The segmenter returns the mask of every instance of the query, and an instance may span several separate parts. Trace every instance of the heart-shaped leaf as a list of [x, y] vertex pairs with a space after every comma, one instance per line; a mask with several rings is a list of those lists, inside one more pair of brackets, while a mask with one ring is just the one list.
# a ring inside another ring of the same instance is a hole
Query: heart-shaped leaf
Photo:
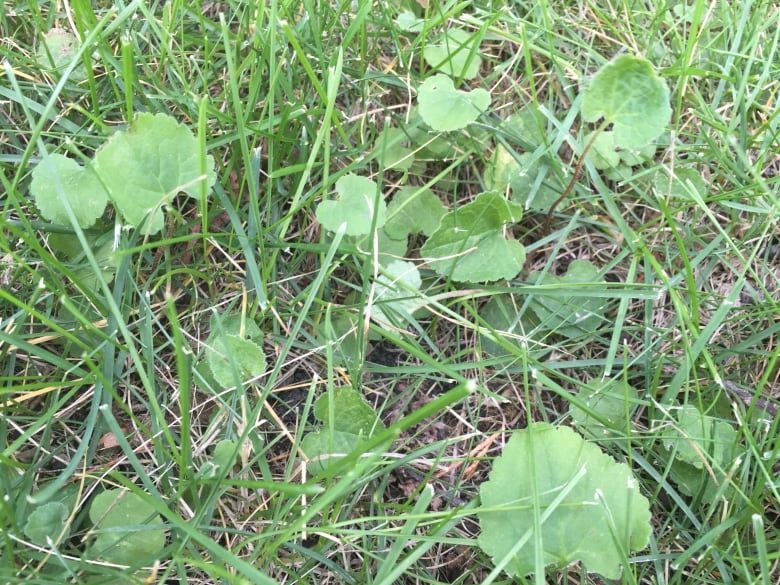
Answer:
[[424, 305], [425, 301], [419, 295], [419, 290], [422, 283], [420, 273], [414, 263], [405, 261], [396, 260], [387, 265], [377, 279], [375, 285], [373, 304], [371, 308], [371, 316], [379, 322], [386, 324], [392, 324], [398, 327], [405, 327], [412, 319], [412, 314]]
[[104, 491], [96, 496], [91, 505], [89, 513], [90, 518], [95, 525], [96, 539], [87, 552], [92, 559], [123, 565], [137, 565], [141, 563], [150, 563], [159, 556], [165, 545], [166, 536], [162, 520], [153, 507], [143, 498], [134, 493], [116, 489]]
[[421, 248], [421, 253], [436, 272], [461, 282], [482, 282], [514, 278], [522, 269], [525, 258], [525, 250], [520, 242], [506, 239], [503, 228], [506, 223], [518, 221], [522, 214], [522, 209], [494, 191], [481, 194], [472, 202], [445, 215], [438, 228]]
[[651, 64], [646, 60], [635, 56], [623, 55], [601, 68], [592, 79], [583, 96], [582, 114], [585, 121], [593, 123], [603, 117], [605, 122], [613, 125], [615, 145], [625, 148], [641, 148], [658, 137], [664, 130], [670, 119], [672, 111], [669, 104], [669, 90], [667, 85], [655, 72]]
[[[575, 260], [570, 265], [565, 275], [559, 277], [548, 274], [536, 279], [537, 285], [552, 285], [544, 294], [535, 295], [530, 309], [539, 317], [540, 327], [572, 339], [592, 335], [604, 320], [606, 301], [603, 297], [595, 295], [591, 297], [567, 294], [567, 289], [581, 291], [584, 285], [597, 285], [603, 282], [596, 267], [584, 260]], [[532, 274], [530, 278], [533, 280], [536, 276]]]
[[106, 190], [92, 167], [83, 167], [71, 159], [54, 152], [48, 158], [37, 165], [33, 171], [30, 188], [42, 216], [49, 221], [66, 225], [70, 223], [63, 198], [67, 200], [80, 227], [85, 228], [91, 227], [104, 212], [108, 201]]
[[477, 88], [467, 92], [456, 89], [451, 79], [445, 75], [437, 74], [425, 80], [418, 90], [418, 100], [419, 112], [424, 122], [434, 130], [439, 131], [452, 131], [464, 128], [477, 119], [479, 115], [487, 109], [490, 104], [490, 94], [482, 88]]
[[317, 220], [327, 229], [333, 231], [338, 230], [342, 223], [346, 223], [345, 235], [352, 236], [365, 235], [371, 233], [371, 227], [380, 228], [384, 225], [386, 218], [386, 205], [375, 182], [365, 177], [350, 174], [342, 177], [336, 182], [337, 199], [322, 201], [316, 211]]
[[133, 122], [129, 131], [115, 133], [95, 155], [95, 168], [108, 189], [110, 198], [127, 222], [137, 228], [144, 224], [144, 233], [151, 234], [159, 232], [163, 226], [163, 210], [177, 194], [182, 193], [199, 199], [204, 182], [208, 192], [216, 181], [213, 157], [207, 155], [205, 171], [200, 167], [200, 151], [197, 139], [188, 128], [168, 115], [141, 113]]
[[417, 187], [405, 187], [397, 192], [388, 206], [387, 215], [387, 221], [384, 227], [385, 232], [394, 239], [402, 239], [411, 234], [422, 233], [429, 236], [437, 229], [446, 210], [440, 199], [429, 190]]
[[360, 394], [351, 388], [335, 388], [322, 396], [315, 402], [314, 411], [316, 418], [322, 422], [323, 426], [319, 431], [307, 434], [301, 444], [301, 448], [310, 461], [309, 468], [315, 474], [325, 468], [339, 456], [344, 456], [360, 446], [367, 439], [384, 427], [374, 410], [365, 402]]
[[598, 573], [609, 579], [618, 579], [629, 552], [646, 547], [650, 534], [649, 502], [641, 493], [628, 465], [617, 463], [592, 443], [587, 443], [569, 427], [556, 428], [546, 423], [532, 423], [527, 429], [514, 433], [501, 454], [494, 462], [490, 479], [480, 486], [481, 507], [478, 512], [481, 529], [478, 544], [497, 563], [510, 559], [505, 569], [509, 574], [521, 577], [549, 565], [562, 568], [578, 560], [583, 562], [588, 571]]
[[473, 79], [478, 75], [481, 61], [474, 47], [477, 37], [465, 30], [457, 28], [446, 30], [423, 49], [423, 57], [430, 67], [455, 78]]
[[48, 547], [62, 535], [62, 539], [67, 537], [66, 523], [69, 515], [69, 509], [61, 502], [48, 502], [38, 507], [31, 512], [24, 527], [24, 534], [34, 543], [43, 547]]
[[[267, 364], [262, 344], [263, 335], [258, 326], [251, 320], [243, 319], [241, 315], [229, 315], [221, 316], [213, 315], [211, 322], [211, 332], [206, 343], [205, 358], [214, 379], [222, 388], [229, 388], [248, 379], [258, 377], [265, 372]], [[235, 379], [238, 373], [239, 380]]]

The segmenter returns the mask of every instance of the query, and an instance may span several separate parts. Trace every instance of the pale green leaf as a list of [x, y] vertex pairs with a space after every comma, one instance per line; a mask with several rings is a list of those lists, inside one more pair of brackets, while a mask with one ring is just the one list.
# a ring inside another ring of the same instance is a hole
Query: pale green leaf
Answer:
[[95, 171], [90, 167], [83, 167], [74, 161], [58, 153], [53, 153], [37, 165], [33, 170], [30, 188], [38, 208], [44, 218], [55, 223], [69, 225], [70, 223], [63, 198], [68, 202], [80, 227], [89, 228], [103, 215], [108, 201], [107, 193]]
[[594, 133], [585, 134], [584, 140], [587, 144], [593, 139], [593, 144], [588, 154], [588, 158], [595, 168], [602, 170], [618, 166], [621, 161], [620, 155], [617, 151], [614, 139], [614, 132], [610, 131], [602, 131], [597, 134], [594, 139]]
[[601, 68], [595, 75], [584, 93], [582, 109], [582, 114], [585, 121], [594, 123], [603, 117], [605, 122], [613, 126], [615, 145], [625, 148], [641, 148], [658, 137], [664, 130], [669, 122], [672, 112], [669, 102], [669, 90], [667, 85], [655, 72], [651, 64], [646, 60], [635, 56], [623, 55]]
[[365, 177], [350, 174], [342, 177], [336, 182], [336, 191], [338, 195], [337, 199], [322, 201], [316, 211], [317, 220], [328, 230], [337, 231], [342, 223], [346, 223], [345, 235], [352, 236], [371, 234], [372, 222], [375, 228], [380, 228], [384, 225], [386, 218], [386, 205], [375, 182]]
[[716, 418], [703, 414], [693, 405], [684, 405], [677, 411], [677, 425], [666, 434], [665, 445], [667, 449], [675, 449], [675, 456], [682, 461], [700, 469], [711, 466], [713, 462], [719, 465], [728, 465], [732, 458], [734, 449], [738, 439], [737, 431], [729, 424]]
[[397, 239], [405, 238], [410, 234], [422, 233], [429, 236], [437, 229], [442, 218], [447, 211], [440, 199], [428, 189], [408, 186], [401, 189], [396, 193], [388, 206], [387, 215], [387, 221], [384, 227], [385, 232], [391, 237]]
[[[80, 46], [80, 41], [76, 36], [67, 30], [55, 27], [49, 30], [43, 37], [37, 49], [36, 60], [43, 69], [56, 72], [60, 72], [72, 62]], [[76, 82], [87, 79], [86, 70], [82, 63], [75, 67], [70, 76], [70, 80]]]
[[[569, 427], [556, 428], [546, 423], [532, 423], [527, 429], [514, 433], [501, 455], [494, 461], [490, 479], [480, 486], [481, 507], [477, 511], [482, 531], [478, 539], [479, 546], [498, 563], [510, 558], [505, 570], [511, 575], [522, 577], [536, 570], [537, 544], [542, 548], [538, 555], [545, 566], [561, 568], [580, 560], [588, 571], [616, 580], [627, 562], [627, 553], [645, 548], [650, 536], [649, 502], [639, 491], [639, 485], [627, 465], [618, 463], [599, 450], [595, 444], [587, 443]], [[534, 507], [541, 517], [539, 534], [535, 534]], [[512, 554], [521, 540], [525, 542]]]
[[399, 30], [405, 32], [418, 33], [422, 31], [425, 23], [424, 19], [418, 18], [411, 11], [405, 10], [398, 14], [395, 23]]
[[414, 151], [403, 144], [411, 139], [401, 128], [391, 127], [387, 127], [377, 136], [375, 148], [377, 152], [377, 159], [386, 170], [391, 170], [408, 171], [411, 167], [415, 160]]
[[592, 383], [589, 388], [584, 388], [577, 396], [584, 404], [584, 410], [572, 404], [569, 405], [569, 413], [577, 427], [585, 436], [600, 439], [624, 433], [629, 422], [631, 414], [636, 406], [638, 398], [638, 391], [623, 380], [604, 380]]
[[357, 448], [367, 439], [384, 428], [377, 415], [358, 392], [351, 388], [335, 388], [323, 395], [315, 402], [314, 414], [324, 425], [319, 431], [307, 434], [301, 444], [301, 448], [310, 461], [309, 468], [312, 473], [317, 473], [341, 456], [348, 454]]
[[164, 526], [160, 517], [146, 499], [127, 491], [116, 489], [103, 491], [95, 497], [90, 507], [89, 516], [95, 527], [96, 540], [88, 549], [88, 556], [93, 559], [123, 565], [149, 564], [159, 557], [165, 545], [166, 537]]
[[29, 514], [24, 529], [24, 533], [33, 543], [43, 547], [48, 547], [56, 542], [67, 538], [68, 532], [66, 526], [70, 511], [63, 502], [53, 501], [37, 507]]
[[675, 168], [673, 175], [670, 176], [662, 172], [655, 173], [652, 184], [657, 193], [663, 197], [669, 197], [687, 200], [694, 200], [696, 195], [703, 197], [707, 194], [707, 185], [701, 173], [694, 169], [689, 167]]
[[[222, 388], [229, 388], [235, 386], [238, 381], [243, 382], [248, 379], [260, 376], [265, 372], [267, 366], [265, 354], [262, 345], [263, 336], [262, 332], [254, 321], [244, 318], [238, 314], [214, 316], [211, 321], [211, 331], [206, 343], [205, 360], [214, 379]], [[238, 373], [239, 380], [235, 379]]]
[[469, 91], [462, 91], [455, 88], [451, 79], [445, 75], [437, 74], [425, 80], [418, 90], [418, 102], [419, 112], [424, 122], [434, 130], [439, 131], [452, 131], [464, 128], [477, 119], [479, 115], [489, 107], [491, 99], [489, 93], [480, 87]]
[[475, 47], [477, 37], [462, 29], [453, 28], [444, 32], [423, 48], [423, 57], [430, 67], [454, 78], [473, 79], [478, 75], [481, 62], [478, 51]]
[[419, 271], [414, 263], [397, 260], [388, 264], [377, 278], [375, 285], [373, 303], [371, 310], [371, 316], [380, 323], [389, 324], [404, 328], [412, 319], [412, 314], [426, 303], [420, 296], [419, 291], [422, 281]]
[[604, 312], [607, 304], [604, 298], [596, 295], [592, 297], [566, 294], [568, 290], [585, 291], [584, 285], [592, 285], [594, 293], [600, 289], [594, 288], [604, 284], [597, 268], [585, 260], [575, 260], [570, 265], [565, 275], [559, 277], [549, 274], [539, 277], [532, 273], [530, 279], [540, 285], [549, 285], [544, 294], [534, 295], [531, 308], [540, 320], [540, 326], [550, 331], [572, 339], [592, 335], [604, 321]]
[[563, 191], [563, 187], [547, 165], [543, 157], [536, 157], [531, 153], [523, 153], [516, 158], [505, 148], [499, 144], [487, 166], [485, 173], [485, 181], [487, 188], [504, 193], [508, 188], [512, 195], [512, 200], [527, 209], [536, 210], [547, 210], [558, 198]]
[[440, 274], [461, 282], [482, 282], [514, 278], [522, 269], [525, 258], [524, 247], [518, 241], [506, 239], [503, 228], [508, 223], [518, 221], [522, 213], [520, 206], [507, 200], [498, 193], [488, 192], [478, 195], [474, 201], [455, 210], [444, 216], [438, 228], [421, 248], [421, 255], [425, 257], [429, 265]]
[[177, 194], [184, 193], [194, 198], [199, 198], [204, 185], [208, 193], [216, 180], [213, 157], [207, 156], [205, 173], [200, 166], [200, 153], [197, 139], [187, 127], [168, 115], [143, 113], [137, 115], [129, 130], [115, 133], [98, 152], [95, 157], [96, 170], [108, 189], [110, 198], [127, 222], [134, 227], [144, 226], [144, 233], [149, 234], [157, 233], [164, 225], [163, 211]]

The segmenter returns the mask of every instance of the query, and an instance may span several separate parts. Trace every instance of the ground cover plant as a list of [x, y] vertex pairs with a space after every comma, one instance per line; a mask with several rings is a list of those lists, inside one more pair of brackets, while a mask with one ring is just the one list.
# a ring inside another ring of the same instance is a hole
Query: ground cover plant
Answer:
[[778, 441], [780, 266], [777, 87], [780, 11], [773, 2], [448, 2], [444, 1], [72, 2], [4, 2], [0, 20], [3, 67], [0, 88], [0, 389], [0, 581], [51, 583], [722, 583], [770, 585], [780, 580]]

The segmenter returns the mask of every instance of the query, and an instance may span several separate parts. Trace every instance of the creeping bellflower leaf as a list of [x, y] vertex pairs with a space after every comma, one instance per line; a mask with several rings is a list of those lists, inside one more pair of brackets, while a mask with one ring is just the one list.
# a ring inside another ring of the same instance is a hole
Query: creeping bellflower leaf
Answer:
[[372, 223], [376, 228], [380, 228], [384, 225], [386, 218], [386, 205], [382, 197], [377, 195], [378, 189], [376, 182], [364, 177], [351, 174], [341, 177], [336, 183], [337, 199], [322, 201], [316, 211], [317, 220], [328, 230], [335, 231], [346, 221], [346, 235], [351, 236], [365, 235], [371, 233]]
[[69, 511], [66, 505], [61, 502], [53, 501], [41, 505], [31, 512], [24, 527], [24, 533], [32, 542], [40, 546], [48, 547], [62, 535], [62, 539], [67, 537], [66, 523], [69, 515]]
[[67, 199], [80, 227], [90, 228], [104, 212], [108, 201], [107, 193], [94, 170], [90, 167], [83, 167], [74, 161], [60, 154], [54, 153], [37, 165], [33, 171], [30, 188], [42, 216], [53, 223], [70, 224], [62, 196]]
[[[603, 297], [597, 296], [590, 297], [566, 294], [565, 288], [580, 290], [586, 285], [595, 285], [603, 282], [596, 267], [584, 260], [575, 260], [570, 265], [565, 275], [558, 277], [547, 273], [536, 281], [541, 285], [562, 285], [560, 291], [553, 287], [543, 295], [535, 295], [530, 308], [539, 317], [540, 327], [572, 339], [592, 335], [603, 321], [606, 301]], [[531, 280], [536, 277], [532, 273]]]
[[635, 56], [623, 55], [601, 68], [593, 78], [583, 97], [582, 114], [585, 121], [594, 122], [603, 117], [606, 123], [613, 125], [614, 143], [619, 147], [633, 149], [641, 148], [658, 137], [664, 130], [670, 119], [672, 111], [669, 102], [669, 90], [667, 85], [655, 72], [651, 64], [646, 60]]
[[254, 321], [244, 319], [239, 315], [218, 316], [214, 315], [211, 321], [211, 332], [206, 343], [205, 359], [215, 381], [224, 388], [229, 388], [236, 385], [236, 372], [241, 382], [260, 376], [265, 372], [267, 364], [262, 344], [263, 334]]
[[90, 518], [95, 525], [97, 537], [88, 552], [90, 558], [123, 565], [136, 565], [142, 563], [151, 563], [160, 553], [164, 547], [166, 538], [164, 526], [160, 517], [152, 506], [143, 498], [134, 493], [116, 489], [111, 489], [98, 494], [92, 502], [89, 513]]
[[625, 431], [630, 416], [636, 405], [638, 398], [637, 390], [621, 379], [597, 382], [589, 388], [581, 390], [579, 396], [585, 404], [585, 410], [570, 404], [569, 412], [578, 428], [585, 436], [600, 440]]
[[[728, 481], [732, 466], [735, 460], [739, 443], [738, 433], [731, 425], [720, 419], [704, 414], [693, 405], [683, 405], [677, 412], [677, 423], [670, 428], [664, 430], [664, 447], [673, 458], [670, 475], [681, 491], [690, 496], [701, 496], [705, 501], [714, 498], [724, 483]], [[733, 488], [728, 485], [722, 493], [732, 493]]]
[[611, 579], [618, 579], [629, 552], [645, 548], [650, 536], [649, 502], [641, 493], [628, 465], [617, 463], [592, 443], [587, 443], [569, 427], [556, 428], [546, 423], [533, 423], [524, 430], [515, 433], [494, 463], [490, 479], [480, 487], [481, 508], [477, 511], [482, 530], [477, 543], [496, 563], [511, 558], [505, 569], [509, 574], [522, 577], [538, 569], [536, 558], [541, 559], [544, 566], [565, 567], [579, 560], [587, 570]]
[[359, 393], [351, 388], [343, 387], [330, 390], [315, 402], [314, 411], [316, 418], [322, 422], [323, 426], [319, 431], [307, 434], [302, 441], [301, 448], [310, 461], [309, 468], [313, 473], [318, 473], [339, 456], [343, 456], [350, 453], [378, 431], [383, 430], [384, 426], [375, 412], [363, 399]]
[[522, 213], [522, 208], [494, 191], [481, 194], [472, 202], [449, 213], [443, 217], [438, 228], [421, 248], [421, 253], [436, 272], [460, 282], [482, 282], [514, 278], [522, 269], [526, 252], [520, 242], [506, 239], [503, 229], [505, 224], [518, 221]]
[[405, 327], [412, 319], [412, 314], [424, 305], [425, 301], [419, 297], [419, 291], [422, 281], [419, 271], [414, 263], [397, 260], [388, 264], [376, 280], [373, 306], [371, 308], [372, 317], [381, 323], [389, 323], [399, 327]]
[[205, 171], [201, 169], [199, 148], [197, 139], [187, 127], [168, 115], [143, 113], [137, 115], [128, 131], [115, 133], [95, 155], [96, 170], [108, 189], [110, 198], [125, 220], [136, 228], [143, 225], [145, 235], [159, 232], [164, 225], [163, 210], [177, 194], [182, 193], [199, 199], [203, 183], [209, 191], [216, 180], [213, 157], [207, 156]]
[[[43, 68], [55, 72], [60, 72], [68, 66], [75, 56], [80, 44], [78, 37], [67, 30], [55, 27], [51, 29], [44, 35], [36, 53], [38, 64]], [[71, 73], [70, 80], [76, 82], [85, 80], [87, 76], [85, 67], [80, 63]]]
[[425, 80], [418, 90], [418, 100], [419, 112], [424, 122], [434, 130], [439, 131], [452, 131], [464, 128], [477, 119], [479, 115], [487, 109], [490, 104], [490, 94], [482, 88], [477, 88], [467, 92], [456, 89], [451, 79], [445, 75], [437, 74]]
[[474, 45], [477, 38], [464, 29], [454, 28], [444, 32], [424, 48], [423, 56], [428, 65], [441, 72], [455, 78], [473, 79], [478, 75], [481, 62], [478, 52], [474, 52]]
[[388, 206], [386, 223], [384, 229], [388, 236], [395, 239], [404, 239], [410, 234], [422, 233], [429, 236], [437, 229], [442, 218], [445, 214], [446, 210], [440, 199], [429, 190], [418, 187], [405, 187], [397, 192]]

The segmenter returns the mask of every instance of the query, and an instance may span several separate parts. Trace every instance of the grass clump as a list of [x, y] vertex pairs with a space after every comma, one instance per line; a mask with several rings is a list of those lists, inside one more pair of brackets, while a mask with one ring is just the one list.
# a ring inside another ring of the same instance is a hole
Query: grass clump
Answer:
[[[514, 537], [532, 569], [480, 549], [481, 485], [497, 485], [492, 466], [519, 429], [571, 427], [630, 472], [650, 512], [649, 542], [637, 552], [618, 545], [616, 583], [776, 583], [778, 578], [778, 330], [778, 131], [774, 92], [780, 15], [773, 3], [671, 3], [650, 11], [642, 3], [544, 3], [290, 2], [8, 3], [1, 15], [3, 82], [0, 86], [0, 384], [1, 582], [396, 583], [602, 582], [581, 555], [548, 559], [540, 522], [546, 512], [576, 529], [575, 481], [549, 502], [537, 493], [510, 508], [539, 512]], [[649, 72], [667, 109], [642, 140], [625, 139], [635, 129], [621, 99], [594, 101], [597, 73], [622, 62]], [[136, 159], [113, 151], [115, 171], [99, 173], [109, 145], [138, 134], [138, 120], [159, 130], [169, 125], [188, 136], [168, 143], [164, 131], [135, 153], [143, 163], [132, 181], [116, 180]], [[148, 211], [130, 222], [127, 210], [151, 176], [161, 190]], [[187, 142], [190, 166], [170, 184], [168, 155]], [[94, 213], [82, 200], [87, 184], [109, 202]], [[515, 469], [523, 478], [545, 476], [534, 462]], [[53, 218], [37, 194], [62, 208]], [[117, 182], [132, 183], [117, 204]]]

